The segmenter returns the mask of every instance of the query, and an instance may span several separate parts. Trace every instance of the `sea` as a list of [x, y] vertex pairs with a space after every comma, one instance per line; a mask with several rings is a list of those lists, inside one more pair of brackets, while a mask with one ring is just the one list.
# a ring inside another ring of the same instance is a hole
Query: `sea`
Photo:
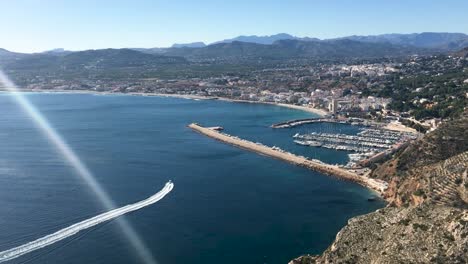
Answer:
[[[273, 105], [149, 96], [79, 94], [59, 93], [24, 93], [25, 97], [30, 101], [75, 152], [118, 207], [147, 198], [157, 192], [171, 179], [175, 187], [162, 201], [123, 216], [152, 254], [158, 264], [195, 264], [284, 263], [303, 254], [320, 254], [331, 244], [337, 233], [351, 217], [368, 213], [386, 205], [383, 200], [367, 201], [376, 194], [359, 185], [228, 145], [194, 132], [186, 126], [193, 122], [206, 126], [223, 126], [226, 133], [334, 164], [345, 164], [348, 160], [347, 152], [296, 145], [292, 137], [295, 133], [322, 132], [356, 134], [360, 127], [341, 124], [312, 124], [286, 129], [271, 129], [270, 124], [293, 119], [315, 117], [312, 113]], [[0, 252], [21, 245], [106, 211], [100, 199], [49, 139], [36, 125], [33, 118], [19, 105], [12, 94], [0, 93]], [[143, 263], [117, 221], [113, 220], [90, 228], [56, 243], [15, 259], [7, 263], [113, 263], [118, 264]]]

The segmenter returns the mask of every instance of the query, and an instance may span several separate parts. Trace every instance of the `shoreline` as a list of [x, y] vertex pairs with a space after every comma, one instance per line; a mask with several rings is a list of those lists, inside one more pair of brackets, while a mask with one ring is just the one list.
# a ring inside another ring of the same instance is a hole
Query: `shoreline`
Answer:
[[416, 129], [408, 127], [400, 123], [391, 122], [389, 123], [383, 127], [385, 129], [395, 131], [404, 132], [408, 132], [416, 134], [420, 134], [419, 133]]
[[[314, 108], [303, 106], [289, 104], [281, 103], [268, 102], [252, 101], [237, 99], [232, 99], [228, 98], [218, 97], [217, 99], [221, 101], [226, 101], [231, 102], [242, 103], [263, 104], [278, 106], [293, 109], [300, 110], [306, 112], [312, 113], [321, 116], [319, 117], [324, 117], [329, 115], [330, 114], [326, 111], [322, 109]], [[206, 98], [210, 99], [209, 97]]]
[[[282, 107], [299, 110], [315, 114], [321, 117], [324, 117], [330, 115], [327, 111], [322, 109], [314, 108], [303, 106], [280, 103], [269, 102], [251, 101], [238, 99], [234, 99], [222, 97], [215, 97], [194, 95], [172, 94], [153, 93], [133, 92], [126, 93], [120, 92], [104, 92], [85, 90], [27, 90], [23, 89], [18, 92], [26, 92], [49, 93], [76, 94], [84, 94], [107, 95], [122, 95], [143, 96], [147, 96], [168, 97], [185, 99], [198, 100], [215, 100], [238, 103], [264, 104]], [[0, 93], [10, 93], [10, 91], [6, 91], [2, 90]]]
[[[323, 109], [309, 107], [282, 103], [251, 101], [238, 99], [234, 99], [222, 97], [215, 97], [194, 95], [174, 94], [151, 93], [137, 92], [131, 92], [127, 93], [119, 92], [105, 92], [86, 90], [35, 90], [31, 89], [29, 90], [23, 89], [18, 92], [55, 93], [70, 94], [82, 94], [105, 95], [120, 95], [143, 96], [151, 96], [171, 98], [177, 98], [193, 100], [216, 100], [228, 102], [238, 103], [242, 103], [261, 104], [270, 105], [293, 109], [314, 114], [321, 118], [327, 117], [331, 114], [329, 112]], [[394, 131], [407, 132], [418, 134], [418, 132], [414, 129], [406, 126], [402, 124], [392, 122], [390, 123], [380, 123], [382, 129]], [[0, 90], [0, 93], [10, 93], [10, 91]]]

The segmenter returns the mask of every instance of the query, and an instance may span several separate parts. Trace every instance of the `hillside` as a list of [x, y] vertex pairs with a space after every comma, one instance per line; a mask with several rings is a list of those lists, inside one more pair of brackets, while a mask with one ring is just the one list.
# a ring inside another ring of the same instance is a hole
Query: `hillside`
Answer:
[[64, 75], [71, 76], [86, 76], [90, 74], [104, 77], [109, 76], [121, 78], [127, 76], [148, 76], [164, 67], [166, 71], [179, 72], [189, 72], [191, 66], [195, 67], [201, 61], [205, 63], [222, 63], [230, 65], [238, 65], [243, 68], [253, 64], [275, 62], [285, 62], [298, 59], [317, 60], [341, 60], [345, 59], [395, 57], [428, 52], [427, 50], [399, 46], [386, 43], [368, 43], [349, 40], [323, 41], [279, 40], [270, 45], [234, 41], [230, 43], [222, 43], [196, 48], [183, 45], [166, 49], [112, 49], [90, 50], [75, 52], [48, 52], [32, 54], [21, 54], [4, 51], [0, 52], [0, 66], [4, 67], [8, 72], [14, 76], [18, 74], [25, 80], [38, 76], [60, 77]]
[[420, 48], [426, 48], [444, 50], [444, 51], [451, 50], [457, 50], [468, 46], [468, 35], [461, 33], [433, 32], [422, 32], [424, 33], [400, 34], [387, 34], [363, 36], [359, 36], [355, 35], [332, 39], [327, 39], [321, 40], [317, 38], [313, 38], [305, 37], [303, 38], [284, 33], [277, 34], [269, 36], [258, 36], [254, 35], [250, 36], [241, 36], [212, 43], [212, 44], [227, 43], [231, 43], [236, 41], [260, 44], [270, 45], [277, 41], [282, 40], [318, 41], [329, 41], [346, 39], [355, 41], [373, 43], [387, 43], [402, 46], [410, 46]]
[[291, 261], [290, 264], [323, 263], [468, 263], [468, 152], [468, 111], [465, 111], [460, 118], [450, 121], [410, 145], [374, 170], [373, 176], [392, 182], [385, 198], [390, 202], [389, 206], [372, 213], [350, 219], [347, 225], [338, 233], [334, 242], [321, 256], [303, 256]]
[[466, 57], [464, 58], [468, 57], [468, 47], [465, 47], [465, 48], [452, 53], [453, 56], [464, 57]]
[[468, 263], [468, 211], [450, 207], [421, 205], [417, 207], [405, 208], [388, 207], [366, 215], [356, 217], [349, 220], [347, 225], [337, 235], [333, 244], [320, 256], [303, 256], [291, 261], [290, 264], [335, 263], [434, 263], [450, 263], [457, 264]]
[[444, 124], [438, 129], [428, 134], [422, 138], [414, 142], [405, 149], [396, 154], [394, 158], [384, 163], [373, 172], [374, 177], [383, 179], [390, 182], [390, 187], [386, 195], [388, 200], [398, 205], [416, 205], [421, 203], [426, 200], [439, 203], [444, 202], [450, 205], [459, 204], [460, 206], [465, 205], [468, 201], [466, 198], [466, 189], [468, 185], [466, 178], [466, 169], [468, 165], [468, 111], [465, 111], [459, 119]]
[[349, 36], [338, 39], [345, 39], [363, 42], [376, 43], [387, 43], [404, 46], [411, 46], [421, 48], [425, 48], [445, 50], [457, 50], [468, 46], [468, 35], [462, 33], [428, 32], [422, 32], [424, 33], [402, 34], [388, 34], [365, 36]]
[[28, 56], [28, 54], [18, 53], [9, 51], [5, 49], [0, 48], [0, 66], [5, 65], [12, 62], [16, 61]]
[[109, 69], [135, 67], [149, 67], [162, 64], [184, 63], [186, 61], [183, 58], [152, 55], [128, 49], [107, 49], [103, 50], [91, 50], [75, 52], [62, 56], [57, 56], [50, 54], [43, 53], [41, 54], [32, 54], [7, 65], [8, 69], [13, 70], [35, 70], [39, 68], [45, 68], [56, 71], [65, 70]]
[[210, 45], [202, 48], [175, 48], [167, 49], [164, 53], [165, 55], [180, 56], [193, 59], [222, 58], [256, 58], [279, 59], [304, 58], [325, 59], [362, 58], [387, 57], [391, 57], [407, 55], [420, 52], [426, 52], [425, 50], [408, 47], [404, 47], [386, 43], [368, 43], [349, 40], [321, 41], [309, 41], [291, 40], [279, 40], [270, 45], [236, 41], [228, 43], [222, 43]]

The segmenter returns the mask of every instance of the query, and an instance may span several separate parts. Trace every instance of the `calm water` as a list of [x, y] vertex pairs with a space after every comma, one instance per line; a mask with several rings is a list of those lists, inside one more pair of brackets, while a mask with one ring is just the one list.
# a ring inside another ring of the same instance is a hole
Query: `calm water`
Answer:
[[[193, 121], [205, 125], [220, 125], [226, 128], [226, 132], [333, 163], [343, 163], [347, 161], [346, 153], [298, 146], [293, 143], [291, 136], [298, 132], [313, 131], [333, 131], [354, 134], [358, 128], [342, 125], [310, 125], [294, 129], [274, 130], [268, 127], [273, 123], [290, 119], [310, 117], [309, 113], [267, 105], [230, 103], [217, 101], [199, 101], [169, 98], [126, 96], [103, 96], [83, 94], [27, 94], [29, 98], [51, 122], [88, 166], [118, 205], [122, 205], [140, 200], [155, 193], [170, 179], [176, 184], [174, 190], [161, 202], [125, 216], [151, 250], [160, 264], [185, 263], [285, 263], [292, 258], [305, 253], [319, 253], [327, 247], [350, 217], [372, 211], [384, 205], [382, 201], [371, 203], [366, 200], [372, 194], [360, 186], [229, 146], [193, 132], [185, 126]], [[8, 94], [0, 94], [0, 225], [0, 251], [25, 243], [102, 212], [102, 208], [95, 196], [58, 154]], [[88, 230], [73, 237], [15, 260], [10, 263], [140, 263], [138, 259], [119, 229], [117, 223], [113, 221]]]

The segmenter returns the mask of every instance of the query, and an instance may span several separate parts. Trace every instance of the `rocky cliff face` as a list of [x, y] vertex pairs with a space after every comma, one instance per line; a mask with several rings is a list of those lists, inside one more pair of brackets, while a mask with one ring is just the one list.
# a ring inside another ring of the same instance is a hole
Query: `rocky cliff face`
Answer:
[[290, 262], [290, 264], [321, 263], [468, 263], [468, 211], [444, 206], [421, 205], [417, 207], [404, 208], [388, 207], [369, 214], [353, 218], [348, 223], [338, 234], [334, 243], [320, 256], [304, 256]]
[[338, 234], [333, 244], [321, 256], [303, 256], [291, 261], [290, 264], [323, 263], [468, 263], [468, 180], [467, 176], [468, 164], [468, 110], [459, 119], [448, 122], [435, 131], [426, 135], [398, 153], [391, 159], [378, 166], [373, 172], [373, 177], [384, 179], [390, 182], [390, 187], [384, 196], [390, 202], [389, 206], [372, 213], [350, 219], [347, 225]]

